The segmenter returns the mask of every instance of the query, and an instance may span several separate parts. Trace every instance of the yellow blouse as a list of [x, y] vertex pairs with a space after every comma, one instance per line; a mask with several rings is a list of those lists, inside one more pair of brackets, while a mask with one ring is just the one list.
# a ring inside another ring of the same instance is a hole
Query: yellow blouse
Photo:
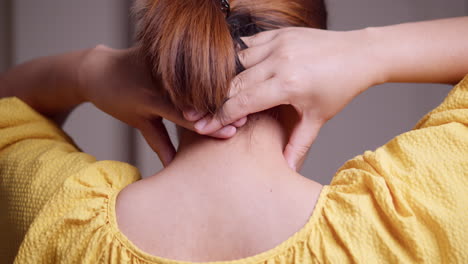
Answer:
[[[330, 185], [324, 187], [314, 212], [306, 225], [293, 236], [275, 248], [261, 254], [240, 260], [216, 263], [302, 263], [468, 263], [468, 76], [453, 89], [441, 105], [423, 118], [412, 131], [400, 135], [373, 152], [369, 151], [347, 162], [339, 169]], [[53, 123], [36, 112], [17, 98], [0, 99], [0, 263], [43, 263], [185, 263], [152, 256], [137, 248], [118, 229], [115, 217], [115, 200], [119, 191], [129, 184], [140, 179], [139, 171], [130, 165], [114, 161], [98, 161], [93, 157], [80, 151], [69, 137]]]

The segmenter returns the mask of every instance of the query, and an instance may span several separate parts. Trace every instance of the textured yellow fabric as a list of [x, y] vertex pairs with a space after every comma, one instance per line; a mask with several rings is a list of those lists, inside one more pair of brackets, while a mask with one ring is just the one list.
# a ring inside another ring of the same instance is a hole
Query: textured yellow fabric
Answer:
[[[422, 119], [412, 131], [400, 135], [374, 152], [368, 152], [349, 161], [338, 171], [330, 185], [324, 187], [312, 216], [306, 225], [291, 238], [272, 250], [243, 260], [219, 263], [425, 263], [468, 263], [468, 192], [468, 77], [454, 88], [442, 104]], [[115, 219], [115, 199], [119, 191], [140, 177], [137, 169], [127, 164], [113, 161], [97, 161], [91, 156], [79, 151], [68, 137], [52, 123], [15, 98], [0, 99], [0, 263], [10, 263], [17, 254], [15, 263], [182, 263], [148, 255], [137, 248], [118, 230]]]

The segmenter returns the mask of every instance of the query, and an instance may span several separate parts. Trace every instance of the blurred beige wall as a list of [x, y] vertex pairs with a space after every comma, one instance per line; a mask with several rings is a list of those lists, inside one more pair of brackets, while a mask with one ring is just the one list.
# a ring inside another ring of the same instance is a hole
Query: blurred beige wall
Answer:
[[[128, 10], [131, 0], [40, 0], [11, 0], [11, 7], [6, 6], [7, 0], [0, 0], [0, 70], [7, 65], [9, 60], [15, 64], [37, 57], [77, 49], [88, 48], [100, 43], [117, 48], [124, 48], [131, 44]], [[373, 88], [359, 97], [323, 128], [301, 173], [324, 184], [329, 183], [335, 171], [347, 160], [367, 150], [372, 150], [383, 144], [395, 136], [409, 129], [428, 111], [442, 101], [450, 87], [442, 85], [388, 84]], [[125, 125], [100, 112], [88, 104], [78, 108], [67, 122], [65, 128], [85, 151], [94, 155], [99, 159], [110, 159], [131, 162], [139, 167], [143, 176], [148, 176], [161, 169], [161, 163], [139, 134]], [[355, 0], [351, 1], [329, 0], [330, 28], [334, 30], [349, 30], [372, 26], [380, 26], [404, 22], [468, 15], [468, 0]], [[170, 125], [174, 137], [174, 128]], [[10, 16], [12, 24], [8, 23]]]
[[[11, 8], [12, 26], [12, 42], [15, 50], [11, 52], [12, 61], [15, 65], [39, 56], [45, 56], [80, 49], [89, 48], [101, 43], [116, 48], [126, 48], [129, 44], [129, 24], [128, 1], [102, 0], [98, 1], [90, 0], [43, 0], [39, 1], [33, 0], [13, 0]], [[127, 126], [99, 111], [88, 103], [79, 107], [71, 116], [64, 126], [65, 130], [71, 134], [79, 146], [85, 151], [94, 155], [99, 159], [108, 159], [126, 161], [131, 161], [128, 139], [129, 133]]]

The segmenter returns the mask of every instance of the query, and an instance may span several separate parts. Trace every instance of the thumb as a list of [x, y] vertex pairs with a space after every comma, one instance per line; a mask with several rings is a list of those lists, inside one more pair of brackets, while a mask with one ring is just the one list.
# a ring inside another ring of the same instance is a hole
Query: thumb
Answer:
[[299, 122], [294, 128], [291, 135], [288, 143], [285, 149], [284, 154], [286, 160], [291, 168], [296, 171], [299, 171], [301, 168], [308, 152], [312, 144], [315, 140], [318, 134], [321, 127], [321, 122], [316, 121], [303, 117]]
[[167, 167], [173, 159], [176, 153], [175, 149], [169, 136], [167, 129], [163, 123], [161, 118], [146, 122], [143, 128], [140, 129], [143, 136], [152, 149], [155, 151], [163, 164], [164, 167]]

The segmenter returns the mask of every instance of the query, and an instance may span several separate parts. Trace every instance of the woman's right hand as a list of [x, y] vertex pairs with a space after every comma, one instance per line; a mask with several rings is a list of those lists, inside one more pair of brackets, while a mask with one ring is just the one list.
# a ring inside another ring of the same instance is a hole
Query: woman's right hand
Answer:
[[286, 159], [293, 169], [299, 169], [308, 151], [322, 126], [340, 111], [355, 97], [368, 88], [383, 81], [381, 69], [373, 54], [373, 45], [368, 37], [368, 30], [341, 32], [328, 31], [306, 28], [287, 28], [279, 30], [264, 32], [244, 40], [249, 48], [239, 54], [241, 62], [247, 70], [243, 72], [234, 79], [230, 97], [219, 114], [215, 116], [208, 116], [198, 121], [195, 126], [196, 131], [202, 134], [209, 134], [250, 114], [258, 112], [280, 105], [293, 105], [300, 118], [294, 127], [284, 153]]

